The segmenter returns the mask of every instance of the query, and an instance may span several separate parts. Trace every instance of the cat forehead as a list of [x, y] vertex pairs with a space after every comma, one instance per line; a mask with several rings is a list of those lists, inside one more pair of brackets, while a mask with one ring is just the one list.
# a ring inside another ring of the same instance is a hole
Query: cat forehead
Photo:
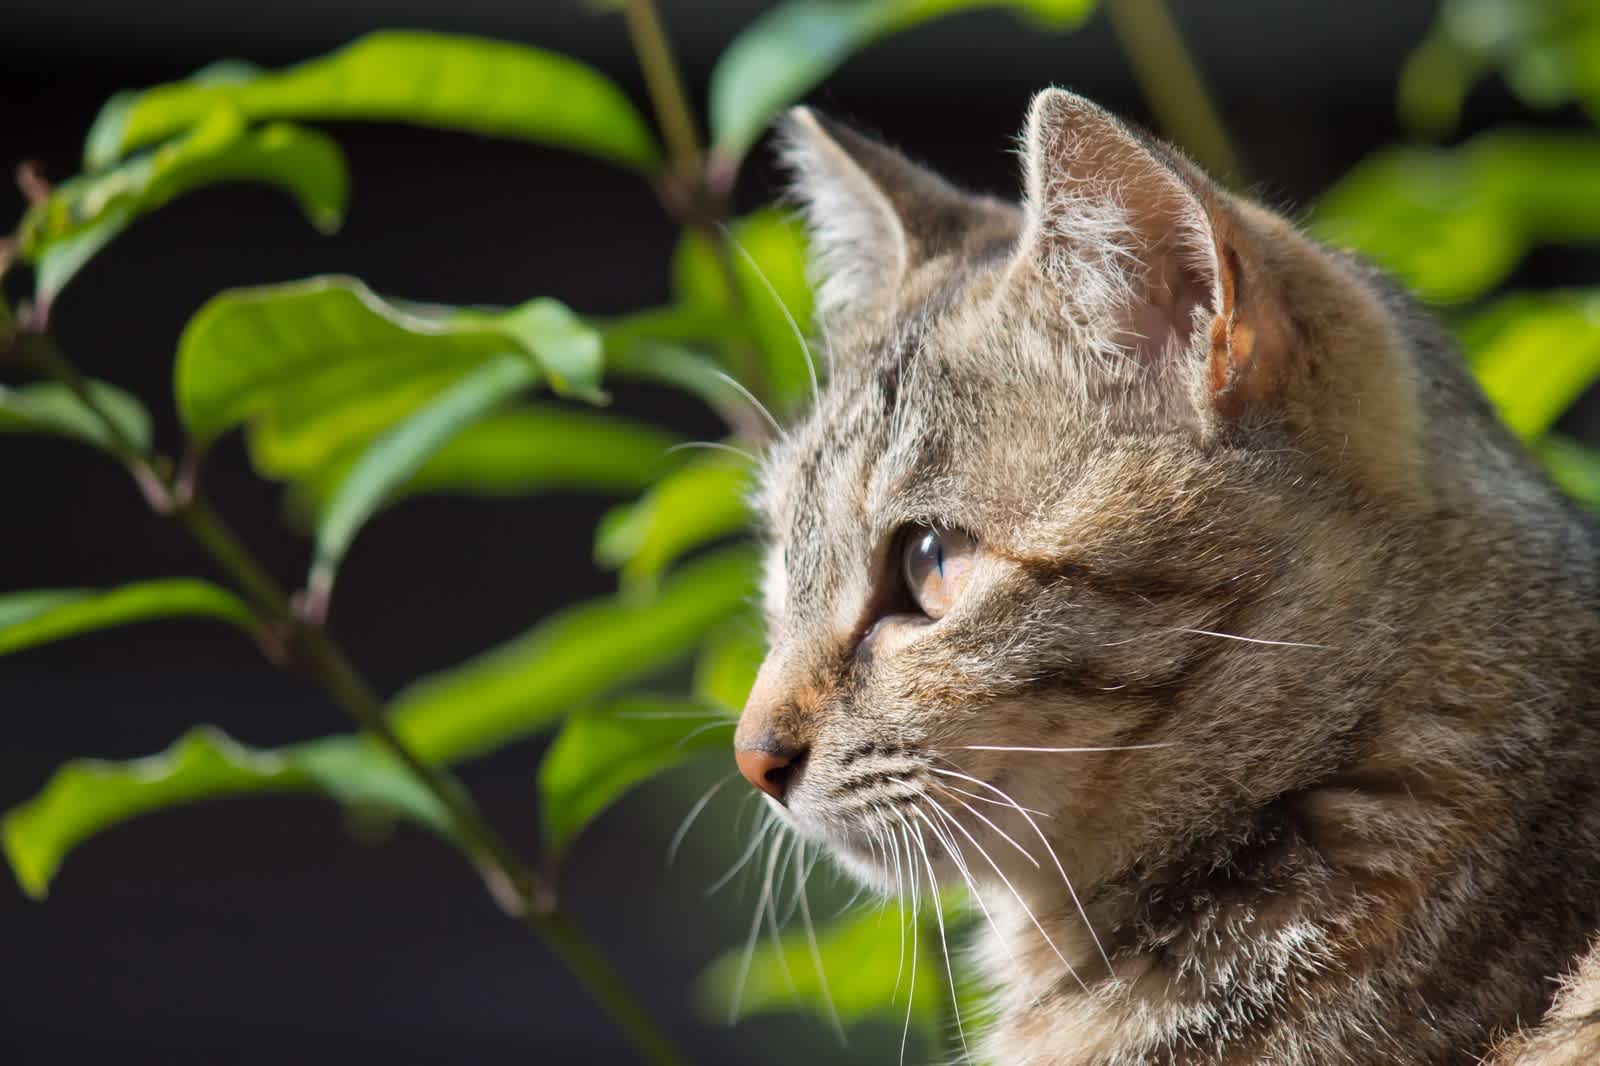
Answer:
[[[991, 299], [992, 294], [966, 292], [933, 307], [919, 304], [874, 335], [853, 338], [857, 348], [837, 369], [813, 410], [770, 450], [763, 467], [758, 503], [780, 535], [831, 530], [838, 523], [820, 520], [832, 512], [869, 520], [880, 517], [954, 520], [964, 514], [971, 525], [996, 512], [1021, 507], [1043, 478], [1055, 478], [1107, 430], [1107, 410], [1085, 385], [1084, 374], [1051, 330], [1036, 327], [1015, 302]], [[799, 522], [793, 531], [777, 527]]]

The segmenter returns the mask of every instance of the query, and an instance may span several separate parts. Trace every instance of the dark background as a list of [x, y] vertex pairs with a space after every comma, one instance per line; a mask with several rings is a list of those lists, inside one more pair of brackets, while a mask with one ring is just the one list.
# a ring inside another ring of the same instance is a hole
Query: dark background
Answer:
[[[0, 875], [0, 1063], [501, 1063], [629, 1060], [625, 1044], [540, 945], [499, 914], [452, 852], [407, 829], [379, 848], [355, 843], [328, 802], [312, 798], [227, 801], [146, 818], [91, 841], [68, 859], [46, 903], [33, 904]], [[176, 336], [187, 317], [217, 289], [327, 272], [353, 272], [386, 294], [427, 301], [509, 303], [547, 293], [589, 313], [618, 311], [663, 300], [673, 230], [641, 181], [600, 164], [536, 147], [393, 127], [346, 125], [335, 130], [350, 155], [355, 191], [346, 228], [333, 239], [315, 235], [280, 194], [242, 188], [202, 192], [138, 224], [75, 281], [54, 312], [62, 345], [95, 374], [136, 389], [159, 414], [162, 442], [175, 441], [167, 377]], [[58, 179], [74, 172], [83, 133], [111, 91], [176, 78], [223, 55], [279, 65], [331, 49], [372, 28], [398, 26], [488, 34], [571, 52], [607, 70], [642, 102], [620, 18], [561, 2], [466, 0], [241, 3], [168, 0], [4, 0], [0, 7], [0, 166], [33, 157]], [[415, 501], [373, 523], [343, 572], [335, 629], [384, 692], [519, 632], [565, 599], [608, 591], [612, 578], [588, 567], [592, 524], [609, 500], [553, 495], [516, 502]], [[249, 743], [274, 744], [344, 729], [343, 718], [303, 682], [271, 671], [244, 640], [201, 624], [161, 624], [104, 634], [0, 660], [0, 808], [31, 797], [59, 762], [77, 755], [128, 757], [162, 749], [193, 722], [213, 721]], [[1393, 77], [1431, 18], [1433, 3], [1367, 0], [1314, 4], [1210, 0], [1174, 6], [1261, 189], [1275, 204], [1301, 204], [1372, 147], [1394, 138]], [[693, 834], [676, 870], [663, 870], [664, 841], [702, 788], [727, 769], [719, 760], [656, 782], [608, 817], [578, 848], [563, 882], [577, 916], [701, 1062], [874, 1060], [870, 1031], [846, 1053], [805, 1022], [761, 1019], [731, 1031], [702, 1025], [689, 1013], [687, 984], [711, 956], [741, 936], [753, 893], [701, 896], [739, 842], [733, 788]], [[857, 120], [970, 185], [1010, 195], [1015, 181], [1011, 144], [1030, 93], [1049, 82], [1075, 88], [1140, 121], [1148, 119], [1103, 15], [1071, 36], [1042, 35], [998, 11], [958, 16], [870, 49], [811, 99]], [[119, 467], [72, 445], [11, 437], [0, 452], [0, 589], [96, 585], [211, 569], [176, 531], [149, 514]], [[307, 545], [281, 527], [277, 491], [250, 478], [236, 443], [219, 454], [210, 480], [224, 510], [287, 583], [303, 571]], [[535, 741], [465, 769], [493, 818], [530, 851], [536, 838]], [[669, 0], [662, 5], [698, 96], [718, 49], [761, 3]], [[623, 389], [619, 405], [706, 435], [716, 430], [709, 416], [673, 396]], [[1597, 280], [1593, 258], [1542, 252], [1523, 271], [1538, 282]], [[1493, 82], [1471, 97], [1467, 129], [1523, 114]], [[771, 195], [771, 170], [759, 151], [740, 188], [750, 206]], [[22, 198], [0, 188], [0, 216], [20, 216]]]

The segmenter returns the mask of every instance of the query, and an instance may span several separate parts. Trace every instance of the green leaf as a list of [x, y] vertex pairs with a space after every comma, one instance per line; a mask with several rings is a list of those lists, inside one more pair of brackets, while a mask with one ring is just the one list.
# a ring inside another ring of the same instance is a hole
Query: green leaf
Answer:
[[1600, 375], [1600, 290], [1518, 293], [1503, 297], [1459, 326], [1458, 332], [1483, 389], [1508, 425], [1523, 438], [1538, 438]]
[[681, 309], [691, 320], [715, 326], [700, 335], [706, 339], [751, 344], [762, 354], [765, 394], [773, 399], [776, 409], [785, 413], [810, 397], [812, 368], [806, 340], [812, 329], [812, 296], [806, 275], [807, 257], [804, 231], [794, 216], [774, 210], [762, 210], [738, 220], [729, 227], [732, 251], [732, 269], [739, 292], [735, 301], [716, 251], [703, 236], [690, 232], [680, 242], [673, 259], [672, 278]]
[[448, 671], [426, 678], [403, 691], [392, 704], [394, 727], [421, 757], [434, 762], [451, 762], [489, 751], [542, 729], [567, 712], [675, 664], [689, 654], [707, 629], [739, 610], [754, 588], [754, 558], [749, 550], [741, 546], [693, 560], [667, 577], [651, 600], [594, 600], [564, 609], [519, 638]]
[[1498, 72], [1510, 88], [1528, 107], [1550, 109], [1575, 99], [1600, 120], [1600, 78], [1593, 73], [1600, 68], [1600, 9], [1589, 0], [1447, 0], [1438, 7], [1433, 27], [1407, 60], [1401, 75], [1398, 103], [1401, 118], [1416, 130], [1444, 137], [1456, 128], [1465, 98], [1474, 85], [1490, 73]]
[[545, 848], [548, 856], [558, 859], [588, 824], [635, 786], [699, 753], [714, 750], [731, 751], [733, 717], [682, 698], [634, 696], [572, 714], [557, 734], [540, 765], [539, 780]]
[[[606, 366], [608, 375], [677, 389], [696, 397], [727, 421], [748, 410], [748, 400], [728, 380], [716, 359], [692, 346], [650, 335], [657, 326], [676, 327], [687, 320], [678, 307], [664, 310], [640, 312], [606, 323]], [[732, 335], [730, 327], [723, 321], [694, 335], [696, 339], [714, 336], [722, 340]]]
[[276, 186], [294, 197], [312, 224], [327, 233], [337, 229], [342, 221], [348, 195], [348, 179], [342, 154], [333, 139], [322, 133], [278, 122], [252, 131], [236, 110], [223, 104], [208, 112], [187, 135], [113, 167], [57, 185], [47, 200], [30, 208], [20, 228], [22, 253], [36, 264], [38, 293], [46, 301], [59, 293], [81, 266], [136, 219], [195, 189], [226, 182], [249, 181]]
[[[42, 382], [13, 388], [0, 385], [0, 433], [53, 435], [73, 438], [110, 451], [117, 450], [112, 435], [98, 416], [66, 385], [53, 382]], [[132, 395], [105, 383], [89, 382], [87, 388], [102, 410], [114, 421], [130, 444], [141, 450], [148, 449], [151, 438], [150, 417], [140, 402]]]
[[592, 375], [573, 353], [582, 346], [572, 322], [545, 300], [502, 312], [460, 312], [447, 308], [405, 308], [382, 300], [353, 278], [325, 277], [282, 285], [229, 291], [209, 301], [190, 321], [180, 341], [175, 378], [178, 411], [188, 429], [202, 446], [230, 427], [258, 417], [281, 418], [299, 426], [350, 423], [351, 405], [375, 389], [389, 405], [344, 433], [372, 434], [417, 409], [461, 374], [492, 357], [518, 349], [539, 360], [556, 388], [591, 396], [598, 385], [600, 340], [595, 334]]
[[0, 827], [5, 853], [22, 888], [33, 898], [42, 898], [65, 856], [82, 841], [105, 829], [148, 812], [207, 799], [252, 793], [321, 790], [345, 802], [376, 806], [411, 817], [442, 833], [449, 817], [398, 763], [382, 751], [355, 737], [334, 737], [275, 750], [252, 749], [239, 744], [211, 726], [191, 730], [162, 754], [128, 761], [77, 760], [61, 766], [36, 796], [7, 812]]
[[1591, 510], [1600, 511], [1600, 450], [1557, 434], [1548, 434], [1533, 445], [1535, 452], [1556, 484], [1579, 505]]
[[736, 165], [778, 112], [802, 98], [853, 54], [877, 40], [940, 16], [987, 7], [1009, 7], [1055, 29], [1066, 29], [1081, 23], [1094, 8], [1093, 0], [789, 0], [763, 12], [733, 40], [714, 67], [710, 87], [710, 115], [715, 154]]
[[710, 453], [667, 474], [639, 501], [613, 510], [600, 522], [594, 554], [601, 565], [621, 569], [624, 583], [634, 589], [650, 586], [665, 568], [689, 550], [745, 529], [750, 515], [743, 496], [749, 487], [750, 465], [742, 456], [720, 451]]
[[143, 621], [175, 617], [209, 617], [253, 632], [256, 623], [249, 609], [235, 596], [216, 586], [196, 579], [174, 578], [140, 582], [109, 590], [43, 590], [0, 595], [0, 655], [87, 632]]
[[409, 480], [440, 447], [463, 428], [503, 404], [535, 381], [536, 370], [530, 360], [519, 354], [505, 354], [484, 362], [418, 411], [383, 434], [366, 449], [340, 483], [320, 517], [308, 587], [325, 591], [331, 586], [336, 571], [357, 532], [367, 520]]
[[747, 616], [734, 618], [713, 632], [702, 645], [695, 667], [693, 691], [697, 698], [736, 714], [744, 707], [766, 651], [763, 628], [759, 615], [751, 611]]
[[1313, 232], [1327, 242], [1363, 252], [1431, 300], [1455, 303], [1481, 296], [1503, 281], [1531, 248], [1544, 244], [1577, 244], [1600, 241], [1600, 197], [1593, 192], [1600, 167], [1600, 137], [1584, 134], [1501, 131], [1484, 134], [1458, 148], [1399, 147], [1381, 150], [1360, 163], [1323, 195], [1311, 219]]
[[[634, 492], [644, 489], [678, 459], [668, 451], [681, 439], [650, 424], [619, 416], [550, 405], [529, 405], [493, 413], [461, 430], [434, 453], [390, 497], [391, 502], [409, 495], [436, 492], [459, 492], [492, 497], [520, 496], [555, 490]], [[354, 457], [331, 460], [305, 470], [296, 487], [298, 505], [314, 511], [321, 508], [353, 465]]]
[[599, 384], [604, 365], [604, 346], [601, 334], [559, 302], [551, 299], [538, 299], [503, 312], [462, 311], [453, 316], [453, 324], [459, 328], [481, 327], [487, 330], [502, 332], [516, 339], [523, 350], [537, 357], [545, 369], [555, 391], [599, 402], [604, 400]]
[[927, 1039], [936, 1039], [941, 1012], [947, 1009], [947, 983], [938, 935], [926, 917], [913, 954], [909, 920], [896, 908], [856, 908], [818, 931], [815, 957], [803, 931], [786, 932], [775, 945], [769, 938], [756, 946], [747, 959], [744, 946], [725, 951], [696, 981], [695, 1001], [706, 1020], [726, 1022], [755, 1014], [802, 1010], [831, 1021], [834, 1011], [844, 1025], [874, 1017], [900, 1024], [906, 1017], [908, 995], [912, 1025]]
[[555, 145], [583, 152], [648, 173], [659, 168], [659, 152], [647, 125], [617, 85], [591, 67], [562, 55], [522, 45], [458, 36], [400, 31], [372, 33], [331, 54], [273, 73], [234, 63], [221, 72], [211, 67], [194, 78], [112, 98], [91, 129], [85, 150], [88, 169], [102, 169], [132, 149], [162, 141], [198, 123], [217, 103], [229, 104], [252, 121], [275, 118], [401, 122]]

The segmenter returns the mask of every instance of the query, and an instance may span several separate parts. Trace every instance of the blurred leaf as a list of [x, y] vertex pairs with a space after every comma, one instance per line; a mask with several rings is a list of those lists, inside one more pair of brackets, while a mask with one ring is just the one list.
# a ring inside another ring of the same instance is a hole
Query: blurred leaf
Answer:
[[812, 296], [806, 274], [806, 243], [803, 229], [792, 215], [769, 209], [759, 211], [734, 222], [729, 229], [732, 269], [739, 288], [739, 301], [735, 302], [714, 248], [700, 235], [687, 232], [674, 254], [672, 273], [675, 292], [686, 313], [701, 322], [720, 322], [722, 338], [752, 344], [762, 354], [766, 391], [779, 412], [789, 411], [810, 396], [811, 380], [806, 342], [812, 327]]
[[[13, 388], [0, 385], [0, 433], [57, 435], [76, 439], [110, 451], [116, 451], [115, 443], [103, 422], [65, 384], [42, 382]], [[88, 382], [88, 390], [133, 446], [141, 450], [149, 448], [151, 437], [150, 417], [140, 402], [132, 395], [106, 383]]]
[[1438, 8], [1432, 28], [1406, 62], [1401, 75], [1398, 105], [1401, 118], [1414, 129], [1436, 136], [1448, 135], [1457, 127], [1464, 99], [1475, 83], [1492, 72], [1499, 72], [1513, 92], [1528, 106], [1547, 110], [1576, 98], [1600, 121], [1600, 8], [1590, 0], [1446, 0]]
[[[389, 499], [430, 492], [459, 492], [485, 496], [515, 496], [555, 490], [634, 492], [644, 489], [678, 459], [668, 451], [680, 438], [650, 424], [619, 416], [550, 405], [529, 405], [492, 413], [461, 430], [428, 458]], [[314, 511], [322, 506], [353, 465], [353, 456], [310, 468], [296, 487], [301, 505]]]
[[[724, 1022], [756, 1014], [802, 1010], [831, 1021], [829, 1001], [844, 1025], [875, 1017], [900, 1025], [905, 1020], [909, 995], [911, 1023], [928, 1040], [937, 1040], [941, 1013], [948, 1008], [946, 978], [937, 932], [928, 927], [919, 931], [914, 954], [910, 927], [897, 908], [864, 907], [852, 911], [817, 930], [817, 958], [802, 930], [786, 932], [775, 946], [770, 936], [755, 946], [746, 967], [744, 946], [725, 951], [698, 979], [694, 994], [700, 1013], [710, 1021]], [[818, 969], [826, 976], [826, 995]], [[926, 914], [923, 925], [932, 926]]]
[[732, 41], [716, 64], [711, 77], [709, 106], [714, 152], [720, 159], [737, 164], [779, 111], [801, 99], [857, 51], [882, 38], [940, 16], [987, 7], [1008, 7], [1052, 28], [1065, 29], [1081, 23], [1094, 8], [1093, 0], [788, 0], [764, 11]]
[[1572, 499], [1589, 510], [1600, 511], [1600, 450], [1557, 434], [1548, 434], [1534, 444], [1534, 450], [1555, 483]]
[[693, 693], [697, 698], [736, 714], [740, 712], [745, 704], [766, 651], [760, 615], [748, 614], [730, 620], [712, 633], [702, 645], [695, 667]]
[[443, 444], [460, 431], [535, 382], [537, 371], [531, 361], [519, 353], [494, 356], [467, 374], [417, 412], [381, 435], [366, 448], [335, 490], [319, 519], [308, 587], [324, 591], [331, 586], [336, 571], [357, 532], [373, 514], [403, 486]]
[[623, 582], [633, 590], [649, 586], [669, 564], [693, 548], [741, 531], [749, 523], [749, 512], [743, 497], [749, 486], [750, 466], [742, 456], [713, 451], [667, 474], [637, 502], [614, 509], [604, 517], [598, 528], [594, 555], [603, 566], [620, 569]]
[[1482, 387], [1508, 426], [1528, 440], [1540, 436], [1600, 375], [1600, 290], [1516, 293], [1500, 299], [1459, 326], [1458, 333]]
[[589, 708], [569, 716], [546, 753], [540, 767], [539, 782], [546, 854], [558, 859], [589, 823], [623, 796], [631, 788], [701, 752], [717, 750], [731, 751], [732, 717], [682, 698], [631, 696], [601, 707]]
[[372, 33], [333, 53], [272, 73], [237, 62], [207, 69], [189, 80], [113, 96], [91, 128], [85, 150], [87, 168], [101, 170], [134, 148], [162, 141], [198, 123], [218, 103], [231, 105], [249, 119], [292, 118], [312, 120], [394, 121], [556, 145], [597, 156], [648, 173], [658, 169], [659, 154], [650, 130], [619, 87], [593, 68], [562, 55], [526, 46], [459, 36], [401, 31]]
[[1485, 294], [1508, 276], [1531, 247], [1548, 243], [1575, 244], [1600, 240], [1600, 136], [1516, 131], [1487, 133], [1455, 149], [1400, 147], [1381, 150], [1360, 163], [1321, 197], [1312, 219], [1312, 230], [1324, 241], [1363, 252], [1431, 300], [1456, 303]]
[[[665, 312], [645, 311], [606, 323], [606, 366], [608, 375], [674, 388], [696, 397], [728, 421], [736, 412], [748, 409], [748, 400], [723, 376], [725, 372], [714, 358], [689, 345], [648, 336], [648, 331], [658, 323], [678, 323], [684, 320], [674, 310]], [[694, 339], [715, 335], [728, 336], [725, 324], [707, 329]]]
[[22, 221], [20, 232], [23, 254], [37, 265], [37, 290], [42, 300], [51, 300], [86, 262], [134, 220], [195, 189], [226, 182], [247, 181], [273, 185], [294, 196], [311, 223], [326, 233], [337, 229], [342, 220], [348, 195], [348, 179], [340, 147], [326, 134], [282, 123], [250, 131], [237, 109], [217, 105], [183, 137], [110, 168], [57, 185], [47, 200], [32, 207]]
[[[387, 398], [404, 391], [407, 402], [384, 410], [383, 418], [362, 428], [373, 432], [413, 411], [460, 374], [493, 356], [518, 349], [539, 360], [556, 388], [584, 395], [595, 394], [601, 365], [599, 336], [591, 333], [592, 345], [579, 340], [586, 330], [553, 301], [537, 301], [502, 312], [460, 312], [447, 308], [404, 308], [382, 300], [353, 278], [323, 277], [282, 285], [229, 291], [212, 299], [191, 319], [181, 338], [175, 375], [178, 409], [186, 426], [202, 447], [231, 426], [259, 416], [298, 411], [302, 419], [348, 422], [350, 401], [376, 385]], [[584, 367], [579, 349], [592, 348], [592, 367]]]
[[516, 338], [524, 350], [536, 356], [545, 369], [555, 390], [560, 393], [579, 396], [593, 402], [604, 401], [599, 385], [604, 366], [604, 347], [601, 335], [558, 301], [540, 298], [502, 312], [463, 311], [456, 314], [453, 320], [458, 327], [467, 328], [477, 324], [488, 330], [502, 331]]
[[61, 766], [36, 796], [7, 812], [0, 827], [6, 854], [21, 887], [33, 898], [42, 898], [65, 855], [79, 843], [102, 830], [150, 811], [228, 795], [319, 789], [345, 802], [376, 806], [411, 817], [442, 833], [449, 817], [401, 766], [381, 751], [354, 737], [335, 737], [270, 751], [244, 747], [210, 726], [191, 730], [163, 753], [129, 761], [77, 760]]
[[253, 632], [256, 623], [250, 611], [235, 595], [199, 579], [175, 578], [140, 582], [109, 590], [39, 590], [0, 595], [0, 655], [87, 632], [138, 622], [173, 617], [210, 617]]
[[394, 725], [401, 735], [426, 761], [451, 762], [490, 751], [544, 728], [569, 711], [672, 665], [688, 655], [708, 629], [740, 608], [754, 588], [754, 561], [749, 550], [740, 546], [690, 561], [663, 580], [657, 595], [647, 601], [594, 600], [567, 607], [523, 635], [460, 666], [417, 682], [401, 693], [392, 704]]

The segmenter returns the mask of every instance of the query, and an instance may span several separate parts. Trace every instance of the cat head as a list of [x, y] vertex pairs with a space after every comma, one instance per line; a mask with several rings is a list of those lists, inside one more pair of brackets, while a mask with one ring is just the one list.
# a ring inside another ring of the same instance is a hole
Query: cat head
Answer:
[[872, 882], [891, 887], [917, 838], [942, 877], [1060, 888], [1062, 871], [1090, 885], [1193, 837], [1225, 815], [1327, 771], [1359, 731], [1361, 681], [1388, 652], [1374, 630], [1390, 547], [1385, 516], [1427, 505], [1427, 466], [1418, 435], [1418, 374], [1362, 267], [1303, 238], [1288, 222], [1217, 187], [1186, 160], [1079, 97], [1053, 89], [1034, 99], [1022, 139], [1026, 192], [1021, 208], [959, 190], [889, 148], [801, 109], [787, 117], [782, 144], [810, 230], [829, 381], [814, 409], [768, 450], [757, 499], [769, 540], [763, 587], [770, 647], [734, 740], [742, 768], [792, 823]]

